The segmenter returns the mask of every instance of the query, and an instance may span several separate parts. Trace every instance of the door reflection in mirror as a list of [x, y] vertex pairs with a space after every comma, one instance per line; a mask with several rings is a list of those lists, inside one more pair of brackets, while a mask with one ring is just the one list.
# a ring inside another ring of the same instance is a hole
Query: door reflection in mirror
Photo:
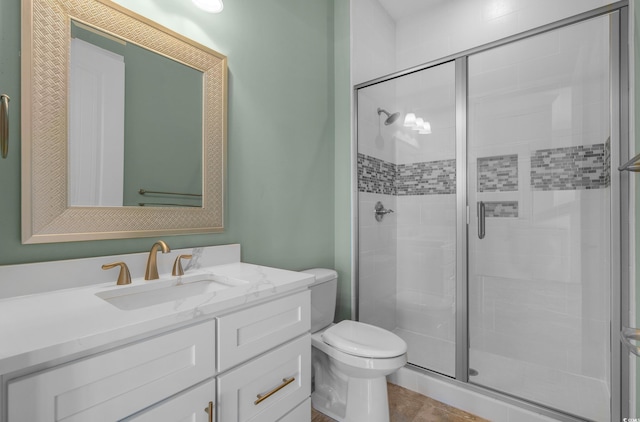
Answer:
[[[203, 85], [202, 72], [188, 66], [79, 22], [71, 21], [71, 36], [69, 99], [69, 206], [136, 206], [142, 201], [148, 202], [149, 198], [141, 199], [139, 190], [143, 188], [161, 191], [202, 193]], [[201, 195], [170, 197], [155, 196], [160, 207], [169, 202], [174, 206], [201, 207]]]

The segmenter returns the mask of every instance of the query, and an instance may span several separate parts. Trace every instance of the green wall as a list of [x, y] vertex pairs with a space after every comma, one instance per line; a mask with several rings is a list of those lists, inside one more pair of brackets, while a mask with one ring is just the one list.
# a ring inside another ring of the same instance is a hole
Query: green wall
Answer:
[[[174, 248], [233, 243], [242, 244], [243, 260], [258, 264], [294, 269], [322, 266], [337, 267], [342, 277], [341, 301], [348, 304], [350, 264], [350, 201], [346, 194], [350, 181], [349, 166], [349, 116], [342, 116], [336, 126], [336, 110], [349, 110], [348, 16], [334, 16], [334, 1], [341, 13], [348, 10], [348, 2], [338, 0], [228, 0], [222, 14], [212, 15], [196, 9], [190, 1], [160, 0], [141, 2], [137, 0], [121, 0], [117, 2], [228, 56], [229, 70], [228, 171], [225, 217], [226, 231], [219, 234], [162, 237]], [[0, 25], [0, 90], [11, 97], [11, 142], [9, 158], [0, 161], [0, 265], [147, 251], [153, 239], [110, 240], [37, 245], [21, 245], [20, 236], [20, 0], [1, 0]], [[334, 26], [337, 22], [339, 38], [334, 37]], [[334, 49], [340, 53], [339, 60], [334, 60]]]
[[125, 121], [124, 204], [134, 206], [141, 202], [201, 205], [201, 198], [165, 195], [142, 196], [137, 193], [141, 188], [154, 191], [202, 194], [202, 120], [203, 99], [202, 88], [203, 80], [201, 72], [128, 42], [125, 51]]
[[351, 319], [351, 272], [351, 181], [351, 95], [352, 91], [350, 75], [350, 1], [336, 0], [334, 14], [334, 61], [335, 89], [334, 93], [335, 115], [335, 196], [335, 267], [338, 272], [340, 279], [337, 308], [337, 319]]

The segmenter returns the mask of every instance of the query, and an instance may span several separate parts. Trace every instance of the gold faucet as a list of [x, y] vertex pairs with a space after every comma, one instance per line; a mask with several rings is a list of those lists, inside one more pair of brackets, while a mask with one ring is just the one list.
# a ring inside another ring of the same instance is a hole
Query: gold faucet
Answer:
[[167, 253], [171, 251], [168, 245], [162, 240], [157, 240], [153, 245], [149, 253], [149, 258], [148, 256], [144, 280], [154, 280], [159, 278], [157, 266], [157, 252], [160, 247], [162, 253]]
[[120, 270], [119, 275], [117, 281], [117, 285], [122, 285], [131, 284], [131, 277], [130, 272], [125, 262], [116, 262], [114, 263], [101, 265], [103, 270], [107, 270], [119, 266]]
[[181, 262], [182, 259], [192, 259], [192, 255], [188, 254], [184, 254], [186, 255], [180, 255], [176, 258], [172, 271], [172, 276], [183, 276], [184, 274], [184, 270], [182, 265]]

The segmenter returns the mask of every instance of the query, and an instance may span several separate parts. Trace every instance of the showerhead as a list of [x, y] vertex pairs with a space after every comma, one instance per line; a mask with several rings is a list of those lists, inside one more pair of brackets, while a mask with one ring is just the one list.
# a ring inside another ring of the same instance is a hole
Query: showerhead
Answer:
[[391, 114], [385, 110], [378, 107], [377, 111], [379, 116], [382, 112], [383, 113], [387, 115], [387, 117], [385, 121], [385, 125], [390, 125], [396, 121], [400, 116], [400, 113], [398, 112]]

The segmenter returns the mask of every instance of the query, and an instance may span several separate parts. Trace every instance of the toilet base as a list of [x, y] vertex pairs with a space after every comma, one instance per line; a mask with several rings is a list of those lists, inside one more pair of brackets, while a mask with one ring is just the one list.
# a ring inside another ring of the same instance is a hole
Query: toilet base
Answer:
[[386, 377], [378, 377], [380, 378], [368, 379], [351, 378], [348, 383], [348, 398], [346, 412], [345, 422], [367, 421], [368, 422], [389, 422], [389, 412]]
[[339, 422], [389, 422], [389, 411], [386, 376], [381, 376], [370, 378], [360, 378], [346, 376], [325, 353], [313, 347], [312, 351], [314, 391], [311, 396], [313, 408]]
[[346, 408], [335, 403], [331, 403], [315, 391], [312, 395], [312, 402], [315, 409], [339, 422], [389, 422], [389, 412], [386, 377], [381, 377], [372, 379], [364, 379], [352, 378], [348, 381], [346, 403]]

